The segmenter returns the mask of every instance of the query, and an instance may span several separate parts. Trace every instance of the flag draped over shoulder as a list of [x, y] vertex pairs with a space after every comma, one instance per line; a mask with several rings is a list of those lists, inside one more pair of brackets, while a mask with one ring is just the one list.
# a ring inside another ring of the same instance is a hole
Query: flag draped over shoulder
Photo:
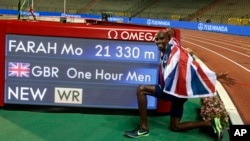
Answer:
[[216, 95], [215, 87], [216, 83], [216, 73], [212, 71], [208, 68], [197, 63], [189, 53], [184, 50], [176, 40], [169, 41], [171, 45], [169, 49], [170, 49], [167, 53], [167, 67], [165, 68], [163, 73], [164, 77], [165, 84], [164, 88], [164, 92], [181, 98], [192, 98], [205, 97], [212, 96]]

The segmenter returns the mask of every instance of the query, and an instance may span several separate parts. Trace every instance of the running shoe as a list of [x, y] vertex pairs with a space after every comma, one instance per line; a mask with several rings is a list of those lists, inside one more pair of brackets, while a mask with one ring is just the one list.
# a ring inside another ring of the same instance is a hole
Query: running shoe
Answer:
[[212, 125], [214, 132], [217, 136], [216, 135], [217, 141], [222, 141], [224, 134], [224, 130], [223, 130], [221, 125], [220, 120], [219, 118], [214, 118], [212, 121]]
[[132, 138], [137, 138], [145, 136], [149, 136], [149, 130], [144, 129], [141, 127], [137, 127], [137, 128], [132, 130], [126, 131], [124, 132], [124, 136], [125, 135]]

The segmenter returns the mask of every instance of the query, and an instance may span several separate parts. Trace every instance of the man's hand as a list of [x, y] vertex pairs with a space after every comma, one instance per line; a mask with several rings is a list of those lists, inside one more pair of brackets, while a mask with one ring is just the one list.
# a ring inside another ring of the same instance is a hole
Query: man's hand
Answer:
[[188, 48], [181, 47], [188, 53], [193, 53], [192, 49]]
[[235, 84], [236, 80], [232, 78], [228, 77], [228, 72], [223, 73], [217, 74], [217, 80], [224, 84], [229, 85], [227, 86], [231, 86]]

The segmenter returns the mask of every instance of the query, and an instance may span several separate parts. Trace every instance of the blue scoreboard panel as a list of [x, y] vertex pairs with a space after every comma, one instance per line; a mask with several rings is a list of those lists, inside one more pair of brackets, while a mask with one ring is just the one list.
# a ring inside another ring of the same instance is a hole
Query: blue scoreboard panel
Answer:
[[[5, 80], [4, 103], [13, 104], [47, 105], [54, 106], [92, 107], [101, 108], [118, 108], [133, 109], [137, 108], [136, 89], [139, 84], [157, 84], [158, 80], [158, 73], [159, 53], [158, 49], [153, 42], [146, 42], [96, 39], [63, 37], [30, 35], [12, 34], [6, 34], [5, 45]], [[148, 109], [156, 109], [156, 100], [152, 97], [148, 97]]]

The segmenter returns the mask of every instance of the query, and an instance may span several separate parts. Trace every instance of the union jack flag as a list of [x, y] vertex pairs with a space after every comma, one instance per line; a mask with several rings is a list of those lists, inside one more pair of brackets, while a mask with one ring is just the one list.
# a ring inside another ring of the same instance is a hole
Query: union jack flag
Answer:
[[208, 68], [197, 63], [190, 54], [185, 51], [178, 43], [173, 43], [172, 46], [168, 47], [167, 51], [167, 55], [166, 62], [167, 66], [163, 73], [164, 77], [164, 92], [181, 98], [192, 98], [205, 97], [212, 96], [216, 95], [216, 92], [215, 87], [217, 78], [216, 77], [216, 73], [212, 71]]
[[27, 79], [30, 75], [30, 63], [26, 63], [14, 62], [9, 62], [8, 67], [9, 72], [8, 75], [10, 77], [27, 77]]

